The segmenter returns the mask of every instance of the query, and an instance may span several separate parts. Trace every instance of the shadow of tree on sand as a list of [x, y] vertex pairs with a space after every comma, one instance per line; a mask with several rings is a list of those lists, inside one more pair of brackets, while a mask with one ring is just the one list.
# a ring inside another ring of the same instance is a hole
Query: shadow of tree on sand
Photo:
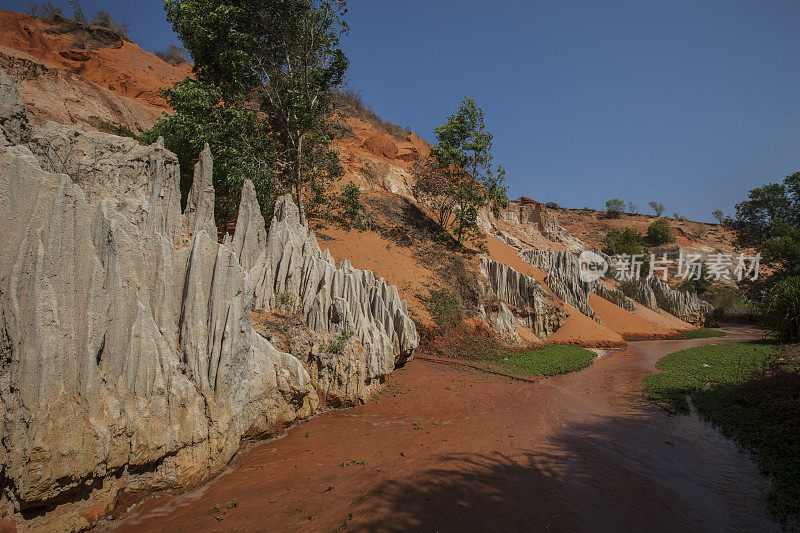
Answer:
[[[559, 511], [569, 509], [562, 495], [547, 489], [561, 482], [555, 468], [542, 467], [542, 462], [557, 458], [526, 452], [514, 457], [497, 452], [488, 455], [454, 454], [438, 458], [440, 466], [415, 475], [413, 479], [385, 481], [376, 487], [358, 503], [367, 506], [366, 520], [353, 523], [354, 530], [375, 531], [488, 531], [496, 530], [529, 531], [535, 530], [548, 531], [556, 522], [560, 529], [576, 529], [580, 524], [571, 513]], [[542, 515], [542, 509], [548, 509], [546, 519]]]
[[353, 503], [360, 512], [350, 526], [357, 531], [675, 531], [721, 531], [735, 529], [767, 531], [780, 529], [767, 516], [764, 495], [766, 482], [746, 456], [709, 426], [691, 418], [673, 418], [660, 411], [647, 408], [629, 417], [593, 417], [591, 422], [573, 424], [529, 449], [483, 454], [456, 453], [428, 458], [436, 467], [382, 482]]

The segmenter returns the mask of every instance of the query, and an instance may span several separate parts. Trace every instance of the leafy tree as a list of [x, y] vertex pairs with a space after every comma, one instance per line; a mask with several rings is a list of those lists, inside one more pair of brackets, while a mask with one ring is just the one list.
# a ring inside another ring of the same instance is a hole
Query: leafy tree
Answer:
[[625, 202], [617, 198], [615, 198], [610, 200], [606, 201], [605, 205], [606, 207], [606, 213], [609, 218], [620, 218], [623, 213], [625, 209]]
[[[168, 19], [195, 62], [194, 71], [197, 85], [175, 86], [176, 98], [191, 99], [191, 90], [199, 91], [191, 108], [202, 110], [197, 101], [204, 93], [213, 95], [210, 103], [225, 113], [240, 115], [248, 122], [255, 120], [263, 122], [255, 128], [260, 134], [271, 135], [278, 156], [273, 158], [270, 149], [258, 163], [272, 168], [276, 187], [292, 186], [302, 219], [305, 220], [304, 185], [308, 185], [307, 196], [312, 205], [324, 199], [327, 181], [342, 174], [335, 152], [330, 149], [331, 135], [329, 120], [332, 110], [330, 90], [342, 82], [349, 62], [339, 46], [340, 38], [349, 30], [343, 19], [346, 9], [344, 0], [164, 0]], [[204, 117], [191, 116], [189, 122], [204, 123]], [[228, 179], [214, 172], [219, 181]]]
[[633, 228], [626, 228], [623, 230], [613, 229], [607, 233], [603, 241], [603, 246], [602, 251], [608, 255], [627, 254], [632, 255], [645, 253], [644, 243], [642, 234]]
[[724, 224], [725, 220], [725, 216], [722, 210], [716, 210], [712, 212], [712, 216], [717, 220], [719, 224]]
[[771, 183], [750, 191], [746, 200], [735, 205], [736, 213], [732, 219], [726, 220], [726, 224], [735, 231], [735, 244], [741, 248], [755, 248], [762, 256], [762, 263], [774, 268], [774, 282], [787, 276], [800, 276], [800, 171], [786, 177], [782, 183]]
[[336, 198], [336, 203], [339, 208], [339, 217], [343, 226], [348, 229], [352, 227], [362, 230], [369, 228], [369, 219], [364, 206], [361, 201], [360, 190], [357, 185], [351, 183], [344, 186], [339, 194]]
[[214, 157], [213, 176], [216, 195], [215, 215], [218, 227], [235, 218], [242, 185], [247, 178], [253, 182], [262, 211], [267, 220], [271, 219], [273, 206], [279, 190], [280, 170], [279, 158], [280, 146], [276, 143], [270, 127], [257, 112], [236, 99], [224, 100], [221, 91], [209, 83], [187, 78], [164, 92], [168, 104], [175, 110], [174, 114], [166, 116], [140, 137], [140, 141], [146, 144], [154, 142], [159, 136], [164, 138], [165, 146], [178, 156], [181, 169], [181, 190], [184, 201], [192, 184], [194, 165], [205, 143], [208, 143]]
[[653, 209], [657, 217], [661, 217], [665, 209], [664, 205], [655, 201], [650, 201], [648, 205], [652, 209]]
[[481, 235], [477, 222], [478, 209], [487, 205], [497, 213], [500, 207], [507, 205], [507, 188], [504, 184], [505, 172], [501, 166], [494, 168], [491, 151], [493, 135], [485, 129], [484, 114], [472, 98], [465, 97], [454, 115], [449, 116], [445, 122], [434, 130], [437, 137], [437, 145], [432, 147], [430, 159], [426, 162], [417, 165], [415, 192], [419, 192], [421, 196], [432, 200], [441, 227], [446, 230], [452, 218], [456, 239], [460, 242], [466, 237], [479, 240]]
[[652, 244], [657, 246], [663, 244], [674, 242], [676, 240], [671, 227], [667, 219], [661, 218], [650, 224], [647, 231], [647, 240]]
[[638, 214], [638, 209], [636, 205], [632, 202], [629, 201], [628, 204], [628, 213], [631, 214]]
[[[643, 256], [638, 259], [642, 262], [641, 271], [641, 275], [646, 276], [649, 274], [650, 266], [649, 258], [642, 234], [634, 228], [626, 228], [623, 230], [613, 229], [607, 233], [603, 241], [602, 251], [609, 255], [614, 255]], [[611, 276], [614, 273], [609, 270]]]

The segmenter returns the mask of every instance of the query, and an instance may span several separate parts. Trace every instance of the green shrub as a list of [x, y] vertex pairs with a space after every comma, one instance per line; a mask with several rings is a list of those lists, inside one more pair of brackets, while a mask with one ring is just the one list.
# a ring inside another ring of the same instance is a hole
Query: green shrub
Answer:
[[758, 306], [746, 298], [738, 288], [729, 287], [721, 285], [713, 286], [709, 291], [710, 301], [714, 308], [713, 319], [719, 322], [736, 322], [757, 323], [761, 322], [761, 317], [759, 311]]
[[[642, 256], [636, 259], [641, 262], [641, 268], [640, 272], [642, 277], [646, 277], [649, 273], [650, 267], [650, 259], [644, 244], [642, 234], [633, 228], [627, 228], [621, 231], [616, 229], [609, 231], [603, 241], [603, 252], [610, 255], [628, 255], [632, 256], [637, 255]], [[613, 278], [616, 276], [613, 268], [609, 270], [608, 277]]]
[[619, 282], [619, 290], [626, 296], [630, 298], [634, 299], [638, 293], [638, 282], [634, 280], [624, 280]]
[[654, 245], [660, 245], [673, 242], [676, 240], [671, 227], [667, 219], [660, 218], [649, 225], [647, 232], [647, 241]]
[[762, 315], [765, 326], [776, 333], [781, 340], [788, 341], [794, 341], [800, 339], [800, 277], [794, 276], [777, 282], [765, 294], [762, 303]]
[[621, 254], [645, 254], [645, 249], [642, 234], [633, 228], [627, 228], [623, 230], [613, 229], [609, 231], [603, 240], [603, 252], [610, 255]]
[[453, 291], [446, 289], [441, 290], [437, 289], [430, 291], [429, 295], [424, 302], [435, 324], [442, 330], [451, 330], [459, 326], [463, 320], [464, 316], [464, 310], [459, 298]]
[[340, 219], [345, 228], [355, 227], [360, 230], [368, 229], [370, 225], [370, 221], [363, 204], [360, 199], [360, 190], [358, 186], [352, 183], [344, 186], [336, 198], [336, 203], [341, 210]]
[[548, 208], [551, 209], [560, 209], [560, 206], [555, 202], [548, 202], [544, 205]]
[[605, 204], [606, 208], [606, 213], [607, 217], [612, 218], [620, 218], [624, 212], [625, 208], [625, 202], [617, 198], [608, 200]]

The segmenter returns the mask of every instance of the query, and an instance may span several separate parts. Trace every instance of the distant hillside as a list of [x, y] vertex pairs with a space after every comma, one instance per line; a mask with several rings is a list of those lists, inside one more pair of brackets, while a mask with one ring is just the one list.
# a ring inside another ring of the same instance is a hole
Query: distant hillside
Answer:
[[95, 129], [102, 129], [102, 123], [118, 123], [134, 132], [140, 132], [152, 126], [161, 114], [170, 110], [158, 91], [191, 74], [191, 63], [171, 65], [110, 31], [101, 28], [81, 27], [66, 18], [44, 19], [10, 11], [0, 11], [0, 67], [8, 71], [18, 84], [27, 108], [37, 121], [52, 120], [59, 122], [80, 124]]

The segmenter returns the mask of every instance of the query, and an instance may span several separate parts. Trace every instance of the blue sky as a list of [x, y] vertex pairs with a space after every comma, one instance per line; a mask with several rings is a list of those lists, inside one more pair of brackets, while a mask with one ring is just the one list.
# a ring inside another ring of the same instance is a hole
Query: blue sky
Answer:
[[[606, 199], [616, 197], [633, 202], [644, 212], [650, 199], [664, 203], [669, 214], [676, 212], [693, 219], [708, 220], [714, 208], [729, 212], [749, 189], [800, 169], [800, 46], [796, 40], [800, 20], [800, 2], [793, 0], [595, 1], [359, 0], [350, 2], [350, 34], [344, 45], [351, 62], [348, 82], [381, 117], [410, 128], [431, 142], [434, 128], [453, 112], [464, 95], [472, 96], [485, 111], [487, 127], [495, 133], [494, 158], [506, 167], [511, 197], [526, 196], [567, 206], [602, 208]], [[153, 51], [175, 41], [158, 0], [131, 2], [83, 0], [83, 11], [89, 16], [101, 7], [130, 23], [130, 34], [143, 48]], [[22, 10], [29, 2], [21, 0], [0, 0], [3, 9]]]

